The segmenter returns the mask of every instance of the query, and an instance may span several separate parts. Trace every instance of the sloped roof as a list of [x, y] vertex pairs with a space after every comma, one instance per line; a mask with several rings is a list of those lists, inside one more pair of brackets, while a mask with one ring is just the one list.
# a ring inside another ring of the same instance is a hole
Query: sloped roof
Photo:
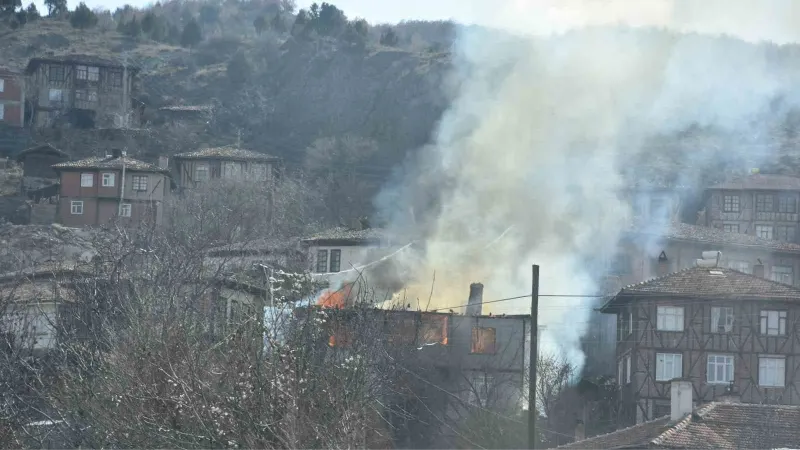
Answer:
[[163, 169], [153, 164], [148, 163], [125, 156], [114, 157], [92, 157], [75, 161], [70, 161], [56, 164], [52, 166], [55, 170], [86, 169], [123, 169], [123, 164], [128, 171], [158, 172], [168, 174], [168, 169]]
[[680, 223], [672, 223], [658, 229], [638, 223], [632, 225], [628, 230], [633, 233], [653, 235], [672, 240], [731, 246], [758, 247], [789, 253], [800, 253], [800, 244], [788, 243], [747, 234], [726, 232], [717, 228]]
[[15, 156], [15, 160], [19, 162], [23, 159], [28, 155], [34, 153], [52, 153], [64, 158], [69, 158], [70, 156], [68, 153], [56, 148], [49, 144], [44, 144], [36, 146], [25, 149], [20, 152]]
[[346, 241], [350, 242], [367, 241], [375, 241], [380, 240], [386, 237], [386, 231], [380, 228], [369, 228], [358, 230], [351, 229], [343, 227], [337, 227], [313, 235], [302, 239], [304, 242], [327, 241]]
[[90, 65], [122, 69], [126, 67], [132, 71], [139, 71], [140, 69], [137, 65], [113, 59], [103, 58], [94, 55], [80, 54], [71, 54], [67, 55], [62, 55], [32, 58], [29, 62], [26, 68], [26, 73], [30, 73], [43, 63], [49, 63], [64, 64], [69, 63]]
[[786, 175], [754, 174], [749, 176], [728, 180], [708, 188], [712, 190], [800, 190], [800, 178]]
[[158, 108], [160, 111], [179, 112], [207, 112], [213, 110], [213, 105], [174, 105], [172, 106], [166, 106]]
[[730, 449], [753, 448], [771, 449], [780, 448], [798, 448], [800, 444], [800, 407], [794, 406], [714, 402], [700, 407], [690, 414], [673, 424], [668, 416], [611, 433], [572, 443], [558, 448], [588, 449], [616, 449], [634, 446], [656, 448], [689, 449]]
[[624, 287], [616, 296], [655, 295], [666, 295], [676, 297], [703, 297], [724, 298], [728, 297], [766, 299], [793, 299], [800, 300], [800, 289], [792, 286], [741, 272], [732, 269], [716, 267], [711, 268], [693, 267], [656, 278]]
[[266, 154], [238, 148], [231, 146], [222, 146], [224, 147], [207, 148], [191, 152], [182, 153], [174, 155], [174, 159], [223, 159], [245, 161], [261, 161], [265, 162], [278, 160], [279, 158]]

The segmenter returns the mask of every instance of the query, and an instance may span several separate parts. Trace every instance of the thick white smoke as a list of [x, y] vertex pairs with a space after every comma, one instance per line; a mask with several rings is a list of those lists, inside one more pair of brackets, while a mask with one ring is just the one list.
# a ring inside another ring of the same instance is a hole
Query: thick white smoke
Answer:
[[[472, 29], [464, 30], [455, 47], [452, 104], [441, 120], [432, 146], [422, 150], [422, 158], [379, 198], [379, 205], [392, 212], [397, 232], [425, 236], [425, 252], [418, 260], [406, 261], [415, 281], [405, 295], [422, 298], [430, 309], [453, 308], [465, 303], [470, 282], [485, 283], [484, 301], [529, 294], [532, 263], [541, 265], [541, 294], [560, 296], [540, 299], [540, 323], [547, 326], [542, 343], [545, 349], [560, 350], [579, 368], [584, 360], [579, 343], [594, 303], [591, 298], [568, 296], [597, 293], [598, 263], [614, 253], [629, 216], [627, 205], [619, 200], [623, 172], [630, 172], [632, 162], [646, 153], [656, 160], [660, 152], [646, 147], [653, 136], [675, 133], [695, 124], [734, 133], [759, 133], [774, 116], [785, 112], [792, 102], [771, 113], [768, 107], [775, 96], [789, 92], [789, 81], [764, 61], [770, 47], [742, 47], [736, 43], [677, 33], [628, 29], [586, 29], [546, 38], [512, 36]], [[655, 2], [654, 9], [632, 8], [639, 24], [660, 24], [679, 30], [721, 27], [716, 16], [703, 7], [692, 13], [695, 2]], [[498, 17], [506, 17], [508, 28], [537, 34], [536, 23], [554, 11], [540, 9], [547, 1], [509, 1]], [[620, 6], [641, 2], [601, 2], [566, 1], [561, 13], [565, 23], [592, 17], [625, 18]], [[483, 313], [529, 313], [529, 298], [486, 304]], [[690, 153], [682, 163], [686, 170], [698, 170], [696, 161], [710, 162]], [[711, 2], [723, 17], [730, 3]], [[696, 148], [698, 155], [713, 150]], [[530, 30], [522, 25], [528, 17]]]

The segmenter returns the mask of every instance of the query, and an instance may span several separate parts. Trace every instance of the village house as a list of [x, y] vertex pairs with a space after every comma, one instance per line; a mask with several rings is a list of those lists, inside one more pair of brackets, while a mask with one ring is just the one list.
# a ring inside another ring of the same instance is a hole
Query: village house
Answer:
[[111, 155], [61, 163], [52, 166], [59, 175], [60, 185], [57, 218], [61, 224], [69, 226], [103, 225], [118, 218], [123, 224], [136, 225], [161, 225], [163, 218], [163, 203], [170, 195], [172, 187], [168, 169], [128, 157], [122, 151], [116, 150]]
[[177, 154], [173, 156], [174, 164], [175, 178], [180, 188], [192, 188], [201, 186], [209, 181], [217, 179], [254, 182], [268, 184], [272, 182], [279, 158], [261, 153], [229, 146], [227, 147], [207, 148], [191, 152]]
[[675, 379], [665, 383], [665, 390], [670, 391], [670, 405], [662, 417], [610, 433], [585, 439], [580, 422], [576, 428], [576, 442], [556, 448], [571, 449], [691, 449], [710, 448], [727, 450], [744, 449], [787, 449], [800, 447], [800, 407], [770, 404], [753, 404], [741, 403], [736, 395], [727, 394], [719, 397], [715, 402], [694, 406], [696, 402], [691, 381]]
[[[50, 197], [57, 194], [58, 175], [52, 166], [70, 160], [69, 154], [56, 148], [49, 144], [43, 144], [23, 150], [14, 157], [15, 161], [23, 167], [23, 176], [21, 184], [21, 194], [28, 196], [32, 196], [39, 192], [38, 197]], [[53, 190], [52, 195], [42, 194], [38, 191], [48, 187]]]
[[689, 379], [692, 384], [694, 398], [699, 403], [713, 401], [731, 388], [740, 395], [743, 402], [800, 405], [797, 388], [800, 384], [800, 375], [793, 369], [798, 365], [797, 331], [793, 325], [800, 316], [800, 288], [762, 278], [763, 266], [754, 266], [754, 275], [719, 266], [719, 252], [707, 252], [702, 256], [715, 255], [712, 259], [698, 260], [697, 267], [687, 268], [649, 281], [627, 286], [602, 306], [601, 312], [615, 316], [617, 324], [617, 378], [621, 388], [621, 406], [625, 423], [638, 424], [667, 414], [669, 410], [669, 382], [676, 378]]
[[782, 175], [772, 175], [756, 173], [745, 177], [724, 182], [710, 187], [707, 191], [707, 199], [699, 219], [705, 225], [720, 229], [726, 232], [747, 234], [788, 243], [798, 243], [797, 229], [800, 222], [800, 214], [798, 210], [798, 200], [800, 200], [800, 178]]
[[395, 242], [385, 230], [378, 228], [372, 228], [364, 221], [357, 227], [348, 228], [344, 227], [339, 227], [324, 231], [302, 239], [303, 244], [308, 252], [311, 271], [317, 275], [334, 274], [358, 268], [368, 264], [377, 262], [381, 259], [403, 248]]
[[23, 127], [25, 123], [25, 84], [23, 75], [7, 69], [0, 68], [0, 124], [15, 127]]
[[134, 107], [133, 96], [136, 89], [136, 79], [139, 69], [135, 66], [89, 55], [68, 55], [34, 58], [29, 61], [26, 71], [28, 77], [27, 90], [32, 108], [32, 122], [34, 127], [115, 128], [127, 128], [137, 126], [139, 116]]

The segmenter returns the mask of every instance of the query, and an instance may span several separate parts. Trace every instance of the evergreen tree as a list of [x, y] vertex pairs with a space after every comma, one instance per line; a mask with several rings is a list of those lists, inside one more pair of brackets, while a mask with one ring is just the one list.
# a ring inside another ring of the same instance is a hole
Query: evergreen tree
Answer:
[[142, 32], [150, 34], [153, 29], [155, 24], [156, 18], [152, 11], [148, 11], [143, 17], [141, 21], [141, 28]]
[[271, 22], [272, 28], [277, 31], [283, 33], [287, 31], [285, 22], [283, 17], [281, 13], [277, 13], [273, 18]]
[[244, 84], [249, 78], [253, 69], [249, 61], [241, 50], [234, 55], [234, 57], [228, 62], [227, 69], [227, 75], [231, 82], [237, 85]]
[[30, 3], [26, 9], [26, 15], [27, 21], [33, 21], [37, 20], [41, 17], [39, 12], [35, 4], [34, 3]]
[[82, 30], [93, 27], [98, 23], [98, 16], [82, 1], [76, 8], [70, 16], [70, 24], [75, 28]]
[[44, 3], [48, 10], [48, 16], [55, 17], [60, 16], [68, 12], [67, 4], [67, 0], [44, 0]]
[[21, 0], [0, 0], [0, 17], [5, 17], [10, 16], [15, 14], [17, 8], [22, 6]]
[[183, 30], [181, 37], [181, 45], [185, 47], [193, 48], [202, 41], [202, 32], [199, 25], [195, 19], [191, 19], [186, 25]]
[[267, 24], [264, 15], [260, 15], [254, 19], [253, 24], [256, 32], [259, 36], [265, 29]]
[[386, 46], [390, 47], [394, 47], [398, 45], [399, 41], [399, 37], [391, 27], [382, 33], [380, 39], [380, 44]]
[[220, 14], [220, 7], [215, 5], [206, 3], [200, 9], [200, 19], [203, 24], [214, 24], [218, 22]]

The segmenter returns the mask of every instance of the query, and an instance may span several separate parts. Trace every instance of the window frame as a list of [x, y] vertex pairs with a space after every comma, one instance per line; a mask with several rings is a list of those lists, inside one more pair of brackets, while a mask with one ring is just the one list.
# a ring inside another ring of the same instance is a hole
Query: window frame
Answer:
[[95, 82], [99, 81], [100, 77], [100, 67], [98, 66], [87, 66], [88, 71], [87, 72], [88, 78], [87, 76], [87, 81], [94, 82]]
[[792, 195], [782, 194], [778, 196], [778, 212], [792, 214], [797, 213], [797, 203], [796, 198]]
[[[81, 173], [80, 178], [80, 187], [83, 188], [87, 188], [94, 187], [94, 173], [89, 172], [89, 173], [83, 172], [85, 173]], [[88, 182], [85, 180], [89, 180]]]
[[[54, 88], [49, 88], [48, 93], [48, 105], [52, 107], [52, 106], [56, 106], [63, 107], [64, 103], [64, 89]], [[54, 101], [54, 93], [58, 93], [58, 99]]]
[[[788, 314], [786, 310], [777, 310], [761, 309], [759, 315], [759, 333], [763, 336], [786, 336], [788, 318]], [[774, 319], [777, 316], [777, 327], [771, 326], [770, 319]], [[775, 333], [771, 332], [771, 330], [777, 330]]]
[[[711, 306], [710, 327], [710, 333], [714, 334], [721, 333], [727, 333], [733, 330], [733, 327], [736, 321], [735, 311], [733, 307], [727, 306]], [[723, 313], [724, 311], [725, 324], [720, 325], [720, 321], [723, 317]], [[718, 310], [718, 316], [715, 321], [715, 310]], [[729, 321], [731, 325], [727, 325]], [[729, 326], [730, 330], [726, 330]], [[716, 321], [716, 328], [714, 325]]]
[[[131, 217], [132, 213], [132, 204], [130, 203], [123, 203], [120, 205], [119, 212], [119, 216], [122, 217]], [[123, 213], [127, 211], [127, 214]]]
[[774, 239], [778, 240], [782, 242], [788, 242], [790, 243], [795, 242], [797, 230], [795, 226], [791, 225], [780, 225], [775, 228], [774, 235]]
[[770, 225], [755, 225], [755, 230], [756, 236], [766, 239], [774, 239], [774, 227]]
[[5, 79], [1, 78], [0, 79], [0, 93], [6, 92], [4, 91], [5, 85]]
[[725, 194], [727, 195], [723, 195], [723, 212], [728, 213], [740, 213], [740, 195], [729, 195]]
[[756, 194], [755, 207], [756, 212], [774, 212], [775, 206], [775, 199], [773, 194]]
[[[104, 187], [114, 187], [115, 185], [115, 173], [111, 172], [103, 172], [101, 178], [101, 186]], [[108, 182], [107, 184], [107, 180], [111, 180]]]
[[328, 253], [329, 253], [328, 249], [318, 249], [315, 261], [315, 273], [328, 273]]
[[116, 69], [107, 70], [108, 83], [110, 87], [117, 88], [121, 88], [123, 85], [123, 75], [122, 71]]
[[[723, 354], [715, 354], [717, 353], [707, 355], [707, 367], [706, 369], [707, 373], [706, 382], [709, 384], [729, 384], [735, 380], [735, 359], [733, 355]], [[719, 373], [719, 368], [723, 367], [723, 378], [727, 378], [726, 375], [730, 375], [730, 379], [719, 379], [716, 377]], [[714, 372], [714, 379], [711, 378], [712, 373], [709, 369], [712, 365], [715, 367]], [[731, 371], [728, 373], [728, 368]]]
[[342, 253], [341, 249], [331, 249], [329, 253], [328, 262], [329, 260], [329, 273], [336, 273], [341, 271], [341, 253]]
[[[207, 182], [209, 179], [209, 169], [208, 165], [204, 164], [200, 164], [195, 166], [194, 171], [194, 182], [197, 183]], [[198, 176], [200, 173], [204, 173], [202, 179]]]
[[739, 224], [723, 224], [723, 230], [724, 232], [733, 233], [739, 233], [739, 228], [740, 230]]
[[0, 103], [0, 120], [5, 120], [4, 116], [5, 110], [5, 105], [4, 103]]
[[[777, 265], [772, 265], [770, 272], [770, 279], [773, 281], [790, 285], [793, 285], [794, 281], [793, 266]], [[785, 280], [788, 275], [788, 281]]]
[[[473, 326], [471, 332], [471, 338], [470, 355], [492, 355], [497, 353], [497, 338], [496, 327], [489, 327]], [[490, 337], [489, 343], [483, 341]]]
[[[661, 382], [667, 382], [676, 378], [682, 378], [683, 374], [682, 353], [664, 353], [656, 352], [655, 376], [655, 380]], [[672, 374], [674, 376], [666, 377], [665, 369], [667, 361], [667, 357], [671, 357], [672, 367], [673, 367]], [[677, 367], [678, 374], [675, 376], [675, 368]], [[678, 364], [676, 366], [676, 356], [678, 360]], [[661, 358], [661, 364], [659, 364], [659, 358]]]
[[[50, 64], [48, 67], [48, 81], [53, 82], [62, 82], [66, 80], [66, 71], [63, 65]], [[59, 74], [60, 72], [60, 76], [55, 76], [55, 74]]]
[[71, 215], [83, 215], [84, 205], [84, 201], [75, 200], [70, 202], [71, 211]]
[[132, 175], [132, 191], [137, 192], [146, 192], [148, 188], [148, 175]]
[[[657, 331], [680, 332], [685, 331], [685, 307], [679, 306], [659, 305], [661, 306], [657, 306], [657, 322], [656, 327]], [[679, 324], [677, 319], [675, 319], [675, 328], [667, 328], [667, 317], [679, 317]], [[681, 311], [679, 316], [676, 311]], [[664, 320], [661, 320], [663, 316]]]
[[[773, 355], [759, 355], [758, 376], [758, 387], [779, 388], [784, 388], [786, 384], [786, 360], [785, 356]], [[765, 372], [770, 369], [776, 370], [772, 377], [777, 378], [777, 379], [768, 383], [765, 382], [765, 378], [771, 378], [766, 376]], [[775, 363], [773, 367], [769, 367], [768, 363], [770, 361]]]
[[626, 369], [625, 380], [626, 378], [626, 384], [630, 384], [632, 379], [632, 358], [630, 354], [629, 354], [624, 357]]

